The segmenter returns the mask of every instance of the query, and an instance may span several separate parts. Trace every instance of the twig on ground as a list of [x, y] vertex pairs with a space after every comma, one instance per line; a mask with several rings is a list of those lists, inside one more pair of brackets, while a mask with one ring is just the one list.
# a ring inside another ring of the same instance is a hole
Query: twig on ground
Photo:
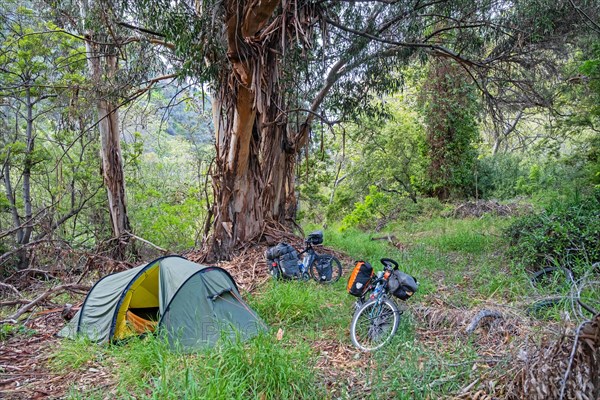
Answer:
[[28, 268], [21, 270], [17, 271], [11, 275], [6, 279], [6, 281], [10, 281], [11, 279], [17, 275], [24, 274], [29, 274], [29, 273], [45, 275], [46, 279], [56, 279], [56, 277], [48, 272], [40, 269], [32, 268]]
[[19, 309], [16, 313], [9, 317], [5, 320], [0, 322], [14, 321], [18, 320], [19, 317], [50, 296], [58, 292], [70, 290], [75, 291], [81, 291], [83, 290], [88, 291], [90, 287], [74, 284], [64, 284], [50, 289], [45, 292], [30, 302]]
[[18, 290], [13, 286], [12, 285], [0, 282], [0, 288], [5, 288], [11, 291], [21, 298], [22, 296]]

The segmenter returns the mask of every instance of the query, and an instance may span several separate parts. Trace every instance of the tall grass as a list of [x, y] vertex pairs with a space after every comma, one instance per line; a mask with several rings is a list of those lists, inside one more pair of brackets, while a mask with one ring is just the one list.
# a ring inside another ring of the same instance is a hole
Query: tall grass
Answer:
[[287, 335], [295, 336], [296, 340], [311, 339], [333, 339], [346, 340], [354, 299], [345, 293], [345, 282], [338, 282], [333, 285], [321, 285], [311, 281], [307, 282], [297, 281], [270, 281], [256, 294], [249, 299], [249, 303], [274, 330], [283, 329]]
[[[116, 375], [118, 398], [155, 399], [265, 399], [298, 398], [316, 399], [324, 397], [324, 389], [314, 382], [314, 357], [308, 344], [279, 341], [272, 335], [263, 334], [245, 343], [238, 341], [224, 340], [213, 348], [191, 354], [183, 354], [172, 351], [167, 341], [160, 336], [150, 336], [143, 339], [135, 339], [122, 346], [96, 347], [96, 351], [92, 348], [90, 353], [103, 354], [105, 359], [101, 363]], [[63, 365], [71, 359], [70, 352], [85, 343], [78, 341], [64, 347], [55, 356], [55, 365]], [[73, 390], [69, 398], [86, 398], [95, 396], [96, 390], [90, 387], [89, 393]]]
[[[512, 219], [492, 216], [486, 216], [482, 218], [472, 219], [435, 218], [416, 221], [400, 221], [389, 225], [383, 232], [375, 233], [349, 229], [341, 232], [334, 227], [325, 231], [325, 243], [345, 252], [354, 259], [363, 259], [372, 263], [376, 270], [382, 270], [379, 260], [385, 257], [394, 259], [400, 263], [400, 269], [416, 277], [421, 284], [416, 299], [436, 292], [440, 286], [454, 285], [462, 296], [455, 297], [456, 305], [469, 305], [478, 302], [480, 298], [493, 297], [516, 300], [527, 290], [528, 277], [521, 270], [517, 270], [516, 280], [509, 260], [503, 257], [506, 242], [501, 235], [504, 228], [509, 225]], [[399, 248], [390, 245], [389, 240], [372, 240], [373, 237], [388, 237], [392, 237], [394, 242]]]

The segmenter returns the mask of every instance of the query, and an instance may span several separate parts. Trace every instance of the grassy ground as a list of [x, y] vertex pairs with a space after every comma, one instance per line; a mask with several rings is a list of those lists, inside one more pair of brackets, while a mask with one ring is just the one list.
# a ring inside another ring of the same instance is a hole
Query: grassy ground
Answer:
[[[96, 370], [109, 377], [105, 385], [73, 385], [66, 397], [73, 399], [115, 398], [158, 399], [285, 399], [361, 398], [384, 399], [433, 399], [454, 397], [483, 383], [487, 385], [506, 371], [509, 355], [519, 341], [524, 339], [525, 328], [516, 323], [467, 335], [463, 329], [474, 314], [484, 308], [501, 307], [509, 322], [513, 315], [523, 319], [525, 300], [537, 294], [529, 284], [526, 274], [505, 258], [501, 231], [509, 219], [487, 216], [479, 219], [438, 219], [394, 225], [376, 235], [355, 231], [340, 232], [332, 228], [325, 232], [325, 244], [348, 255], [348, 260], [365, 259], [381, 270], [379, 258], [388, 257], [399, 261], [402, 269], [418, 278], [421, 284], [419, 292], [409, 300], [398, 333], [387, 347], [372, 354], [360, 353], [350, 345], [349, 331], [354, 299], [344, 291], [351, 262], [346, 262], [343, 278], [335, 285], [324, 286], [311, 282], [268, 282], [246, 297], [251, 305], [271, 327], [271, 331], [246, 343], [224, 342], [214, 349], [187, 355], [173, 353], [159, 337], [138, 338], [122, 345], [97, 346], [83, 340], [62, 342], [49, 362], [55, 372]], [[393, 236], [393, 240], [370, 240], [385, 235]], [[489, 392], [502, 393], [493, 387]]]

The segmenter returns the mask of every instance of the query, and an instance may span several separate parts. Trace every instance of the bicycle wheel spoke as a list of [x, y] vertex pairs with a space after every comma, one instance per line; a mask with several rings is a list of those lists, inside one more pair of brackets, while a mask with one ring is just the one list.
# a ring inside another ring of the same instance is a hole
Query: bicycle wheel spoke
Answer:
[[368, 351], [377, 349], [385, 344], [395, 332], [398, 324], [398, 314], [396, 308], [387, 298], [381, 301], [373, 300], [366, 303], [357, 313], [354, 318], [351, 328], [351, 333], [354, 344], [362, 350]]

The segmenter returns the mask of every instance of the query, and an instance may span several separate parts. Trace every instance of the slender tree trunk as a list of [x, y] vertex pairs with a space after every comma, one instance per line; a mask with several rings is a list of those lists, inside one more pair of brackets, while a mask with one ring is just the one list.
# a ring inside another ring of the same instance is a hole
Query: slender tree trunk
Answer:
[[23, 233], [19, 244], [28, 244], [30, 239], [33, 227], [31, 219], [32, 219], [31, 182], [32, 159], [34, 147], [33, 124], [33, 103], [31, 97], [31, 88], [27, 85], [26, 92], [26, 104], [27, 110], [26, 133], [26, 148], [23, 175], [23, 199], [25, 216], [24, 214], [25, 225], [23, 229]]
[[492, 157], [498, 154], [501, 144], [503, 144], [515, 130], [519, 121], [521, 120], [524, 114], [524, 107], [519, 110], [519, 111], [515, 117], [511, 122], [506, 125], [502, 132], [497, 132], [494, 136], [494, 142], [492, 150]]
[[19, 216], [14, 194], [12, 186], [10, 164], [6, 162], [3, 168], [3, 177], [6, 194], [7, 199], [10, 205], [10, 209], [14, 227], [16, 228], [15, 234], [15, 238], [17, 243], [21, 243], [23, 236], [23, 229], [19, 228], [21, 224], [21, 220]]
[[[88, 57], [88, 65], [91, 79], [97, 89], [96, 107], [99, 120], [99, 129], [101, 141], [102, 174], [107, 193], [113, 236], [117, 239], [131, 230], [126, 207], [126, 192], [121, 148], [120, 143], [120, 131], [117, 107], [114, 95], [109, 89], [109, 82], [114, 78], [118, 68], [118, 63], [115, 46], [107, 43], [112, 39], [107, 35], [102, 35], [90, 30], [86, 35], [86, 46]], [[100, 12], [94, 1], [80, 0], [80, 6], [84, 23], [90, 16], [91, 11]], [[118, 252], [122, 253], [123, 249]]]
[[130, 224], [128, 218], [126, 207], [126, 193], [123, 169], [122, 153], [120, 143], [120, 135], [117, 111], [115, 106], [108, 101], [104, 100], [99, 100], [97, 107], [98, 111], [98, 115], [101, 120], [99, 127], [101, 139], [101, 147], [102, 169], [104, 183], [107, 190], [109, 209], [114, 237], [119, 237], [130, 231]]

